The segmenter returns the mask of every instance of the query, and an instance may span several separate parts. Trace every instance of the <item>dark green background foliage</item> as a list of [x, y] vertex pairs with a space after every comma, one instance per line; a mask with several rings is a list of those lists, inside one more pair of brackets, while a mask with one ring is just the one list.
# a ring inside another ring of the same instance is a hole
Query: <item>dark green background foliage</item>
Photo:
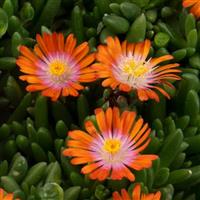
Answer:
[[[160, 189], [162, 193], [162, 200], [191, 200], [200, 199], [200, 126], [199, 93], [200, 85], [199, 80], [200, 58], [200, 23], [181, 6], [181, 0], [58, 0], [0, 0], [0, 7], [0, 123], [0, 186], [8, 192], [12, 192], [23, 200], [63, 200], [102, 200], [111, 199], [111, 192], [125, 188], [132, 192], [134, 184], [126, 180], [118, 181], [109, 180], [102, 182], [91, 181], [80, 173], [80, 167], [72, 166], [67, 158], [63, 157], [61, 152], [64, 147], [68, 130], [82, 129], [84, 120], [93, 117], [93, 110], [98, 107], [118, 106], [123, 110], [127, 109], [136, 111], [145, 118], [152, 128], [151, 136], [152, 140], [145, 153], [156, 153], [161, 158], [153, 162], [153, 168], [136, 172], [136, 181], [142, 183], [144, 191], [153, 192]], [[180, 63], [182, 71], [182, 80], [175, 83], [176, 89], [165, 88], [173, 98], [169, 101], [162, 97], [160, 103], [150, 101], [143, 103], [139, 102], [133, 91], [127, 94], [102, 88], [99, 81], [88, 85], [78, 98], [69, 97], [63, 98], [56, 102], [52, 102], [47, 98], [43, 97], [36, 93], [30, 94], [25, 91], [25, 84], [18, 80], [19, 72], [15, 62], [19, 54], [17, 47], [22, 44], [33, 47], [36, 33], [53, 32], [53, 31], [62, 32], [66, 36], [73, 31], [79, 42], [88, 41], [93, 52], [98, 44], [105, 43], [105, 37], [117, 35], [121, 40], [126, 39], [130, 42], [137, 42], [149, 38], [152, 42], [150, 56], [159, 56], [171, 53], [174, 57], [174, 62]]]

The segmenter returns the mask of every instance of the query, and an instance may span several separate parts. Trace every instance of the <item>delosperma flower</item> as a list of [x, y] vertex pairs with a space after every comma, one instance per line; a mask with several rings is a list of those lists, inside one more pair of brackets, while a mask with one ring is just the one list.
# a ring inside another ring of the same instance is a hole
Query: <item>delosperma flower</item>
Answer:
[[114, 192], [113, 195], [113, 200], [160, 200], [161, 198], [161, 193], [162, 192], [158, 191], [155, 193], [151, 193], [147, 194], [141, 193], [141, 186], [140, 184], [136, 184], [134, 188], [131, 197], [125, 189], [122, 189], [121, 192], [121, 196], [118, 192]]
[[153, 99], [159, 102], [159, 97], [155, 90], [158, 91], [168, 98], [170, 98], [169, 94], [161, 87], [162, 83], [174, 88], [173, 86], [168, 80], [178, 80], [181, 78], [176, 74], [180, 72], [180, 70], [176, 68], [180, 65], [176, 63], [160, 66], [159, 63], [173, 59], [173, 56], [169, 55], [165, 55], [160, 57], [147, 59], [150, 50], [151, 44], [149, 40], [145, 40], [144, 42], [136, 43], [129, 43], [125, 41], [121, 43], [117, 37], [113, 38], [108, 36], [107, 41], [107, 45], [99, 45], [98, 50], [96, 56], [98, 63], [93, 64], [93, 67], [97, 72], [98, 77], [106, 79], [102, 82], [102, 86], [106, 87], [110, 87], [115, 90], [118, 87], [120, 91], [128, 92], [132, 90], [136, 90], [139, 98], [141, 101], [145, 101], [149, 99]]
[[69, 132], [69, 139], [67, 142], [67, 148], [63, 151], [63, 155], [72, 157], [71, 163], [75, 165], [85, 164], [81, 171], [84, 174], [89, 174], [90, 179], [95, 179], [102, 181], [108, 178], [115, 180], [120, 180], [124, 177], [134, 182], [135, 177], [133, 173], [130, 169], [139, 170], [152, 167], [152, 161], [159, 157], [156, 155], [142, 155], [141, 153], [148, 145], [150, 141], [149, 135], [151, 131], [147, 123], [144, 124], [143, 118], [136, 119], [136, 112], [126, 111], [120, 114], [119, 108], [115, 107], [113, 108], [108, 108], [105, 112], [100, 108], [96, 109], [95, 112], [97, 126], [90, 120], [85, 122], [85, 127], [86, 131], [76, 130]]
[[183, 7], [188, 8], [186, 7], [191, 7], [190, 12], [195, 15], [198, 19], [200, 16], [200, 1], [198, 0], [183, 0]]
[[[14, 200], [14, 198], [14, 194], [12, 193], [8, 193], [6, 194], [4, 190], [1, 188], [0, 189], [0, 200]], [[21, 199], [17, 198], [15, 200], [19, 200]]]
[[95, 75], [94, 70], [89, 67], [95, 58], [94, 54], [89, 54], [89, 47], [87, 42], [85, 42], [80, 45], [76, 47], [76, 40], [72, 34], [69, 35], [65, 42], [63, 34], [59, 33], [55, 33], [51, 34], [44, 33], [43, 36], [37, 34], [36, 38], [38, 43], [35, 46], [33, 51], [29, 50], [26, 46], [21, 46], [19, 50], [22, 55], [18, 58], [16, 63], [20, 67], [20, 71], [26, 74], [19, 77], [22, 81], [26, 81], [30, 84], [25, 89], [30, 92], [37, 91], [41, 91], [42, 95], [51, 97], [55, 101], [61, 96], [67, 96], [69, 95], [74, 96], [78, 96], [78, 90], [82, 90], [84, 87], [79, 83], [84, 82], [90, 82], [95, 80]]

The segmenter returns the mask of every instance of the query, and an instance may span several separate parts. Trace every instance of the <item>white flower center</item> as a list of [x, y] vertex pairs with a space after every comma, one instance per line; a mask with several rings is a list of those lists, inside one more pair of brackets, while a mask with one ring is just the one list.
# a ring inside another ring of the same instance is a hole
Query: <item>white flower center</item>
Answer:
[[130, 86], [135, 89], [143, 88], [148, 87], [148, 86], [151, 81], [152, 73], [153, 69], [150, 66], [149, 61], [142, 61], [138, 59], [135, 59], [134, 56], [130, 55], [132, 56], [123, 57], [116, 63], [118, 64], [114, 64], [112, 69], [115, 77], [119, 82], [126, 84]]

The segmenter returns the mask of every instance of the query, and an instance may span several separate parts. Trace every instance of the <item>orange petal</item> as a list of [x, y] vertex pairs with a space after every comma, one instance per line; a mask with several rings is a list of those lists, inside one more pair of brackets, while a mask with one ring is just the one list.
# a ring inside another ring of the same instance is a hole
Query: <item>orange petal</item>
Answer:
[[[52, 37], [53, 42], [56, 52], [58, 48], [58, 35], [59, 33], [53, 32]], [[60, 34], [61, 34], [62, 33], [60, 33]]]
[[120, 84], [119, 87], [120, 90], [125, 92], [129, 92], [131, 89], [131, 87], [129, 85], [125, 84]]
[[137, 46], [133, 43], [128, 43], [127, 46], [127, 51], [126, 55], [130, 54], [134, 54], [135, 46]]
[[73, 130], [75, 131], [70, 131], [68, 134], [72, 139], [77, 140], [82, 140], [86, 142], [89, 142], [89, 144], [92, 140], [93, 142], [93, 137], [92, 137], [88, 134], [83, 131], [79, 130]]
[[135, 151], [135, 153], [139, 153], [145, 149], [149, 144], [151, 140], [149, 137], [148, 139], [143, 145], [133, 151]]
[[101, 167], [92, 172], [89, 176], [91, 179], [99, 179], [97, 180], [102, 181], [105, 180], [108, 176], [110, 171], [109, 167], [108, 169]]
[[73, 82], [71, 85], [75, 90], [80, 90], [84, 89], [84, 87], [78, 83]]
[[158, 77], [164, 74], [166, 74], [166, 75], [170, 73], [179, 73], [182, 71], [178, 69], [167, 69], [169, 70], [165, 70], [154, 75], [156, 76], [154, 77]]
[[71, 34], [67, 37], [65, 45], [65, 52], [70, 55], [72, 54], [75, 48], [76, 44], [76, 39], [75, 39], [73, 34]]
[[72, 96], [78, 96], [79, 94], [77, 90], [71, 87], [72, 88], [67, 89], [69, 90], [69, 94]]
[[161, 196], [161, 192], [160, 191], [156, 192], [156, 194], [154, 195], [154, 199], [156, 200], [160, 200]]
[[86, 57], [79, 62], [80, 68], [84, 68], [88, 66], [93, 62], [94, 62], [95, 58], [95, 54], [93, 54], [95, 53], [91, 54]]
[[120, 121], [120, 127], [119, 125], [121, 132], [122, 130], [123, 134], [127, 134], [127, 132], [123, 132], [124, 125], [126, 124], [126, 119], [129, 112], [130, 111], [125, 111], [121, 114]]
[[42, 91], [42, 95], [45, 96], [51, 97], [53, 101], [56, 101], [60, 95], [61, 91], [61, 89], [58, 89], [48, 88]]
[[110, 86], [113, 90], [117, 88], [116, 87], [120, 84], [118, 81], [114, 80], [111, 84]]
[[135, 170], [140, 171], [144, 168], [142, 166], [135, 162], [132, 163], [127, 165], [130, 167], [134, 169]]
[[129, 133], [130, 130], [133, 125], [133, 121], [134, 122], [136, 117], [136, 113], [135, 112], [131, 112], [129, 111], [125, 120], [126, 123], [124, 123], [123, 130], [123, 132], [128, 133]]
[[170, 64], [159, 67], [154, 70], [154, 72], [159, 73], [157, 72], [163, 71], [167, 69], [170, 69], [178, 67], [180, 65], [177, 63], [173, 63], [175, 64]]
[[148, 128], [148, 124], [145, 124], [143, 127], [134, 138], [134, 143], [135, 141], [134, 148], [136, 148], [137, 147], [145, 141], [148, 137], [151, 131], [151, 130], [152, 129]]
[[99, 44], [98, 49], [96, 56], [97, 61], [99, 61], [103, 63], [104, 64], [108, 65], [112, 65], [114, 62], [113, 58], [110, 56], [109, 52], [108, 52], [106, 47], [102, 45], [100, 45]]
[[41, 50], [39, 46], [39, 45], [36, 44], [34, 47], [34, 51], [37, 56], [42, 60], [46, 60], [46, 58], [42, 51]]
[[91, 152], [87, 150], [72, 148], [68, 148], [64, 150], [63, 153], [65, 155], [77, 157], [86, 158], [91, 158], [90, 154]]
[[14, 199], [14, 195], [12, 194], [8, 194], [2, 199], [5, 200], [13, 200]]
[[102, 82], [102, 86], [106, 87], [110, 85], [113, 81], [113, 79], [112, 78], [108, 78], [106, 79]]
[[60, 90], [56, 90], [53, 94], [52, 99], [52, 101], [57, 101], [57, 100], [59, 97], [61, 93], [61, 88]]
[[27, 58], [23, 56], [18, 56], [20, 57], [16, 60], [16, 64], [19, 66], [21, 67], [19, 68], [30, 68], [35, 70], [36, 68], [35, 62], [34, 64], [31, 60], [30, 60]]
[[138, 60], [139, 59], [140, 60], [142, 58], [143, 54], [143, 42], [140, 42], [135, 45], [134, 53], [134, 57]]
[[115, 107], [113, 109], [113, 130], [117, 130], [115, 129], [119, 130], [120, 128], [120, 113], [119, 108]]
[[121, 190], [122, 198], [122, 199], [127, 200], [131, 200], [131, 199], [128, 193], [125, 189], [123, 189]]
[[137, 90], [138, 98], [142, 101], [147, 101], [148, 99], [148, 95], [147, 95], [145, 90], [139, 89]]
[[[102, 86], [105, 87], [109, 86], [114, 82], [116, 81], [112, 78], [107, 78], [109, 79], [105, 79], [102, 83]], [[119, 84], [119, 83], [118, 82], [118, 84]]]
[[128, 178], [130, 181], [134, 181], [135, 180], [135, 176], [134, 175], [126, 166], [122, 164], [120, 167], [120, 169], [118, 168], [114, 168], [114, 166], [111, 174], [111, 178], [114, 180], [120, 180], [124, 177]]
[[75, 57], [76, 62], [78, 62], [82, 60], [88, 53], [89, 51], [89, 47], [87, 42], [85, 42], [83, 43], [77, 47], [76, 48], [73, 53], [72, 56], [73, 57]]
[[160, 63], [165, 61], [173, 59], [173, 56], [171, 55], [166, 55], [156, 58], [151, 59], [150, 63], [151, 63], [152, 66], [155, 66]]
[[45, 54], [46, 55], [48, 55], [48, 50], [45, 43], [44, 42], [43, 37], [42, 39], [41, 35], [37, 34], [36, 37], [36, 39], [41, 49]]
[[123, 199], [122, 199], [119, 193], [115, 191], [116, 192], [113, 192], [112, 196], [113, 200], [125, 200]]
[[190, 10], [191, 14], [192, 12], [198, 19], [200, 16], [200, 2], [198, 1], [199, 2], [195, 4]]
[[[111, 74], [110, 71], [99, 71], [98, 74], [98, 78], [105, 78], [110, 77]], [[104, 84], [105, 84], [105, 83], [104, 82]]]
[[143, 46], [144, 50], [143, 48], [143, 54], [141, 60], [144, 61], [145, 61], [148, 55], [150, 50], [151, 44], [150, 40], [146, 39], [144, 43], [144, 48]]
[[125, 177], [129, 179], [130, 182], [131, 180], [131, 182], [135, 180], [135, 177], [133, 173], [125, 166], [124, 165], [124, 169]]
[[105, 134], [107, 131], [107, 127], [105, 115], [104, 111], [100, 108], [96, 109], [95, 108], [95, 113], [98, 126], [102, 133]]
[[132, 199], [136, 200], [140, 200], [141, 194], [141, 188], [140, 184], [136, 184], [136, 185], [133, 190], [132, 195]]
[[48, 87], [45, 85], [38, 85], [34, 84], [32, 85], [28, 85], [26, 88], [26, 89], [28, 92], [32, 92], [46, 89]]
[[80, 70], [80, 74], [83, 75], [91, 74], [95, 75], [95, 70], [94, 69], [90, 67], [86, 67], [86, 68]]
[[70, 147], [80, 148], [83, 149], [88, 150], [88, 143], [81, 142], [76, 140], [68, 140], [67, 142], [67, 146]]
[[164, 79], [171, 80], [180, 80], [181, 78], [182, 77], [172, 74], [166, 74], [162, 75], [158, 77], [155, 78], [156, 81], [160, 81]]
[[152, 166], [152, 161], [150, 160], [134, 160], [136, 161], [134, 162], [142, 167], [142, 169], [149, 168]]
[[114, 61], [115, 60], [121, 55], [121, 46], [118, 38], [117, 37], [113, 38], [109, 36], [106, 40], [107, 42], [107, 50]]
[[113, 113], [111, 108], [108, 108], [106, 111], [105, 116], [107, 124], [107, 127], [108, 131], [112, 131], [112, 121], [113, 123], [112, 118], [113, 116], [112, 115]]
[[95, 161], [94, 160], [94, 158], [90, 156], [85, 157], [87, 156], [83, 157], [78, 157], [74, 158], [71, 160], [71, 164], [76, 165], [85, 164], [91, 162]]
[[62, 91], [62, 96], [68, 96], [69, 94], [69, 89], [67, 88], [63, 88]]
[[95, 163], [94, 163], [84, 166], [81, 170], [82, 173], [86, 174], [90, 173], [95, 170], [101, 166], [103, 165], [99, 162]]
[[64, 37], [62, 33], [59, 33], [58, 36], [58, 50], [60, 51], [64, 51]]
[[122, 52], [126, 57], [127, 51], [128, 53], [127, 48], [127, 42], [126, 39], [123, 43], [122, 41]]
[[146, 91], [147, 96], [151, 99], [153, 99], [157, 102], [159, 102], [159, 100], [160, 100], [158, 95], [156, 94], [157, 93], [152, 90], [149, 89], [147, 90]]
[[161, 88], [156, 86], [153, 86], [153, 88], [157, 89], [157, 90], [169, 99], [170, 99], [170, 97], [168, 93]]
[[146, 155], [139, 155], [136, 160], [151, 160], [152, 161], [158, 159], [158, 156], [153, 154], [152, 155], [150, 154]]
[[197, 0], [183, 0], [183, 7], [189, 7], [193, 5], [199, 1]]
[[90, 121], [86, 121], [85, 123], [85, 127], [88, 133], [90, 133], [90, 135], [94, 136], [100, 133], [98, 131], [92, 122]]
[[26, 74], [35, 75], [37, 74], [36, 70], [32, 68], [27, 67], [23, 67], [19, 70], [22, 72]]
[[141, 118], [139, 119], [138, 119], [134, 125], [134, 126], [130, 134], [130, 139], [133, 139], [138, 133], [138, 131], [142, 128], [143, 122], [144, 122], [142, 118]]
[[88, 74], [81, 74], [79, 80], [81, 82], [91, 82], [96, 80], [96, 76], [95, 73], [92, 73]]
[[56, 50], [56, 48], [53, 38], [54, 33], [53, 35], [46, 33], [43, 34], [43, 39], [45, 43], [49, 53], [55, 52]]
[[29, 75], [21, 75], [23, 76], [19, 76], [19, 80], [20, 79], [24, 81], [26, 81], [30, 83], [41, 83], [41, 81], [38, 77]]
[[4, 191], [1, 187], [0, 189], [0, 200], [3, 200], [4, 195]]
[[23, 46], [20, 46], [19, 50], [21, 53], [23, 55], [33, 62], [37, 62], [38, 59], [33, 52], [30, 51], [27, 47], [22, 45]]
[[91, 65], [92, 69], [97, 70], [98, 73], [98, 70], [107, 70], [105, 71], [109, 70], [109, 68], [106, 64], [100, 63], [94, 63], [93, 65], [92, 63], [92, 67]]

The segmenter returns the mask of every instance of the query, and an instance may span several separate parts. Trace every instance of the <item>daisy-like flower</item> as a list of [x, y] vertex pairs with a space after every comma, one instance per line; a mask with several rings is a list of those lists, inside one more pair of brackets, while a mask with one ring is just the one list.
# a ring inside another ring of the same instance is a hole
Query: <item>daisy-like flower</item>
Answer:
[[150, 141], [149, 135], [151, 130], [146, 122], [145, 125], [142, 118], [136, 119], [136, 112], [124, 111], [120, 116], [120, 112], [118, 108], [114, 107], [115, 108], [109, 108], [104, 112], [101, 108], [95, 109], [96, 120], [97, 126], [91, 121], [86, 121], [85, 126], [86, 132], [79, 130], [75, 130], [68, 133], [70, 138], [67, 142], [68, 148], [63, 151], [64, 156], [69, 156], [73, 157], [71, 163], [75, 165], [86, 164], [81, 171], [84, 174], [89, 174], [90, 179], [97, 179], [101, 182], [107, 178], [115, 180], [121, 180], [124, 176], [131, 181], [134, 181], [135, 177], [130, 168], [137, 170], [141, 170], [145, 168], [151, 168], [153, 160], [157, 159], [158, 155], [142, 155], [140, 154], [148, 145]]
[[188, 8], [186, 7], [191, 7], [190, 12], [195, 15], [198, 19], [200, 16], [200, 1], [198, 0], [183, 0], [183, 7]]
[[165, 84], [173, 88], [173, 86], [168, 80], [178, 80], [181, 78], [175, 74], [180, 72], [180, 70], [175, 68], [180, 65], [176, 63], [159, 66], [159, 63], [173, 59], [173, 56], [169, 55], [165, 55], [157, 58], [153, 58], [147, 59], [151, 45], [150, 40], [145, 40], [144, 42], [136, 43], [128, 43], [125, 41], [121, 43], [117, 37], [113, 38], [108, 36], [107, 41], [107, 45], [99, 45], [98, 50], [96, 57], [98, 62], [93, 65], [93, 67], [97, 72], [98, 77], [106, 79], [102, 82], [102, 86], [106, 87], [110, 86], [112, 89], [116, 89], [118, 87], [120, 91], [128, 92], [132, 90], [136, 90], [140, 100], [143, 101], [150, 99], [154, 99], [159, 102], [159, 97], [155, 90], [159, 91], [161, 93], [168, 98], [171, 98], [166, 91], [160, 87], [161, 84]]
[[89, 47], [87, 42], [85, 42], [80, 45], [76, 47], [76, 40], [72, 34], [69, 35], [65, 41], [63, 34], [59, 33], [55, 33], [51, 34], [44, 33], [42, 37], [38, 33], [36, 37], [37, 43], [35, 46], [33, 51], [29, 50], [26, 46], [21, 46], [19, 49], [22, 55], [17, 59], [16, 64], [20, 67], [20, 71], [26, 74], [19, 77], [21, 80], [26, 81], [31, 85], [26, 86], [26, 90], [30, 92], [37, 91], [42, 91], [42, 95], [51, 97], [53, 101], [57, 100], [59, 96], [69, 96], [67, 95], [78, 96], [78, 90], [82, 90], [84, 88], [79, 82], [90, 82], [95, 80], [95, 75], [94, 70], [88, 66], [93, 62], [95, 58], [94, 54], [88, 55], [89, 51]]
[[[4, 190], [1, 188], [0, 189], [0, 200], [15, 200], [14, 199], [14, 196], [13, 193], [8, 193], [6, 194]], [[15, 199], [16, 200], [21, 200], [17, 198], [18, 199]]]
[[161, 198], [161, 192], [159, 191], [154, 194], [155, 193], [151, 193], [147, 194], [141, 193], [141, 186], [140, 184], [136, 184], [136, 185], [133, 190], [132, 195], [131, 197], [125, 189], [122, 189], [121, 192], [121, 196], [118, 192], [114, 192], [113, 195], [113, 200], [160, 200]]

